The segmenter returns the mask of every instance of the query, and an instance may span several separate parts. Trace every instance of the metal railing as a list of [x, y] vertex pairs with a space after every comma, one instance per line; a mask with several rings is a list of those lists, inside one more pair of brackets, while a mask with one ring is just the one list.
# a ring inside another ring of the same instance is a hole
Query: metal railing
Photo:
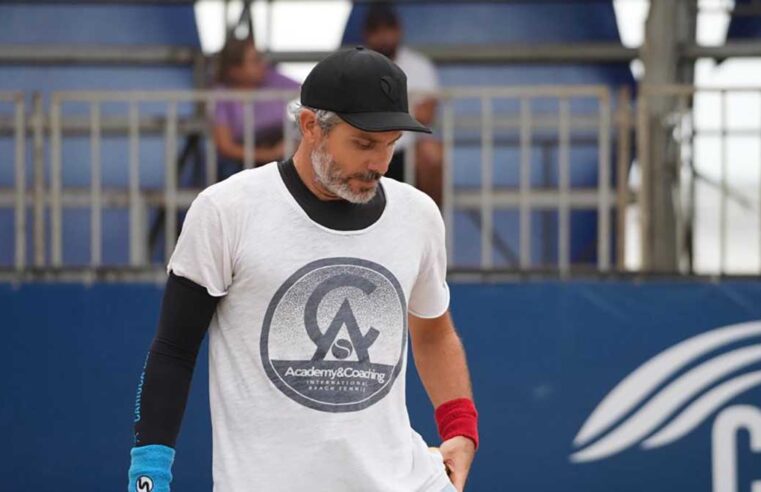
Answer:
[[[217, 152], [211, 133], [211, 117], [216, 102], [232, 100], [248, 106], [250, 110], [244, 112], [244, 168], [253, 168], [253, 149], [256, 144], [254, 133], [255, 117], [252, 102], [277, 99], [285, 103], [297, 95], [294, 91], [227, 92], [217, 91], [160, 91], [156, 92], [61, 92], [52, 94], [50, 112], [50, 138], [51, 160], [50, 186], [51, 232], [51, 267], [63, 267], [62, 212], [66, 206], [83, 205], [84, 190], [65, 189], [62, 185], [63, 166], [62, 157], [62, 142], [66, 127], [61, 115], [66, 104], [85, 103], [89, 109], [89, 124], [91, 180], [89, 192], [89, 205], [91, 209], [91, 267], [103, 267], [101, 245], [101, 219], [105, 197], [111, 205], [129, 208], [130, 239], [129, 262], [131, 267], [147, 267], [148, 261], [144, 238], [146, 206], [164, 207], [165, 242], [164, 253], [167, 258], [175, 247], [178, 209], [188, 207], [200, 189], [179, 189], [178, 184], [178, 143], [183, 136], [200, 133], [206, 141], [205, 165], [207, 186], [217, 181]], [[129, 142], [128, 159], [129, 176], [127, 189], [109, 189], [107, 198], [103, 193], [101, 179], [102, 164], [101, 151], [102, 129], [105, 122], [112, 131], [126, 133]], [[164, 133], [164, 193], [146, 191], [140, 187], [140, 154], [141, 134], [146, 133]], [[105, 120], [99, 108], [108, 103], [123, 103], [127, 105], [127, 118], [116, 116]], [[153, 116], [145, 119], [140, 116], [140, 105], [145, 103], [153, 104]], [[182, 117], [178, 113], [178, 106], [184, 103], [193, 104], [193, 113]], [[82, 125], [70, 119], [69, 131], [83, 130]], [[163, 114], [155, 115], [155, 104], [163, 106]], [[291, 131], [286, 129], [286, 134], [292, 142]]]
[[[0, 106], [10, 103], [12, 110], [7, 118], [7, 124], [2, 126], [12, 128], [13, 148], [13, 156], [0, 156], [0, 162], [13, 162], [13, 168], [14, 184], [12, 193], [13, 206], [15, 211], [14, 216], [14, 266], [17, 271], [23, 269], [26, 261], [26, 218], [25, 207], [27, 187], [26, 182], [26, 126], [25, 119], [26, 115], [24, 95], [20, 92], [0, 92]], [[0, 120], [5, 119], [0, 112]]]
[[[644, 233], [647, 222], [647, 193], [629, 188], [634, 134], [637, 142], [639, 167], [647, 174], [650, 129], [647, 122], [648, 103], [655, 97], [677, 97], [678, 103], [668, 117], [688, 173], [683, 180], [686, 193], [678, 198], [686, 206], [677, 206], [682, 242], [679, 249], [693, 255], [695, 188], [701, 180], [720, 190], [720, 273], [727, 273], [729, 203], [739, 203], [756, 214], [758, 204], [734, 192], [728, 178], [726, 139], [733, 131], [759, 138], [761, 128], [728, 129], [727, 114], [719, 110], [720, 126], [710, 131], [693, 125], [695, 98], [704, 90], [681, 86], [640, 88], [635, 122], [628, 88], [614, 94], [606, 86], [539, 86], [535, 87], [451, 87], [436, 94], [440, 101], [437, 134], [442, 141], [444, 162], [443, 214], [447, 228], [447, 242], [451, 268], [487, 272], [519, 272], [550, 271], [563, 276], [579, 271], [624, 272], [632, 269], [627, 248], [627, 213], [637, 212]], [[295, 91], [228, 92], [210, 91], [164, 91], [156, 92], [59, 92], [51, 95], [47, 114], [40, 96], [33, 96], [30, 110], [22, 93], [0, 93], [0, 135], [14, 139], [14, 179], [12, 188], [0, 188], [0, 208], [14, 208], [14, 255], [12, 268], [0, 267], [13, 278], [91, 278], [102, 277], [136, 279], [163, 277], [163, 259], [152, 260], [147, 223], [149, 209], [161, 210], [164, 236], [163, 257], [168, 257], [174, 248], [182, 212], [201, 189], [217, 181], [217, 153], [212, 136], [214, 106], [220, 101], [237, 101], [250, 109], [244, 113], [244, 168], [253, 167], [256, 141], [254, 102], [275, 99], [286, 104], [297, 96]], [[89, 212], [89, 256], [87, 264], [70, 264], [64, 257], [64, 210], [85, 207]], [[128, 264], [113, 264], [104, 258], [104, 208], [117, 208], [128, 212]], [[572, 256], [571, 214], [577, 210], [595, 211], [597, 232], [593, 265], [580, 265]], [[714, 183], [689, 162], [694, 159], [696, 138], [713, 131], [720, 139], [720, 172]], [[553, 232], [554, 259], [548, 264], [533, 260], [538, 244], [532, 244], [533, 216], [538, 210], [558, 217]], [[182, 187], [178, 177], [186, 152], [179, 150], [191, 137], [204, 144], [201, 164], [205, 172], [205, 183]], [[112, 136], [126, 140], [126, 182], [118, 187], [104, 184], [104, 168], [112, 159], [104, 153]], [[594, 148], [595, 181], [584, 186], [572, 186], [573, 150]], [[146, 163], [140, 147], [148, 139], [160, 139], [164, 149], [148, 163], [162, 168], [160, 186], [147, 186], [140, 178]], [[517, 212], [516, 249], [510, 249], [496, 219], [500, 211]], [[557, 179], [537, 185], [531, 181], [538, 151], [557, 173]], [[458, 252], [478, 242], [477, 263], [464, 268], [456, 262]], [[457, 233], [456, 217], [464, 215], [477, 227], [479, 237], [467, 237]], [[287, 154], [296, 148], [297, 131], [289, 118], [285, 118], [284, 131]], [[85, 186], [68, 183], [64, 178], [71, 169], [88, 169], [89, 181]], [[66, 155], [66, 145], [78, 139], [87, 140], [87, 151], [75, 158]], [[406, 177], [415, 181], [415, 145], [410, 146], [405, 158]], [[464, 184], [456, 182], [455, 173], [465, 167], [473, 178]], [[27, 146], [31, 151], [32, 180], [27, 180]], [[506, 165], [517, 169], [513, 180], [503, 178]], [[28, 261], [26, 238], [31, 232], [33, 259]], [[684, 273], [717, 273], [690, 265]], [[712, 90], [725, 100], [733, 90]], [[761, 89], [743, 89], [756, 95], [761, 98]]]
[[[676, 160], [677, 180], [673, 198], [676, 203], [677, 247], [680, 270], [685, 273], [712, 274], [747, 274], [761, 271], [761, 87], [700, 87], [680, 85], [648, 86], [640, 87], [637, 121], [638, 155], [644, 183], [656, 167], [665, 163], [652, 161], [652, 120], [648, 119], [651, 104], [668, 108], [660, 115], [659, 126], [671, 134], [671, 142], [674, 146], [671, 159]], [[650, 209], [651, 194], [642, 188], [639, 227], [642, 240], [641, 262], [647, 265], [649, 253], [644, 246], [657, 232], [652, 229], [653, 216], [643, 212]], [[743, 234], [743, 240], [730, 243], [730, 235], [739, 231]], [[756, 235], [756, 255], [747, 246]], [[714, 208], [718, 212], [714, 221], [709, 217]], [[734, 248], [735, 255], [730, 255], [730, 245], [744, 248]], [[757, 269], [750, 264], [754, 260], [758, 262]], [[730, 148], [737, 149], [730, 158]]]
[[[34, 192], [24, 199], [27, 187], [20, 172], [16, 187], [18, 217], [29, 205], [34, 209], [35, 268], [37, 272], [81, 272], [86, 276], [99, 269], [133, 274], [141, 270], [163, 270], [160, 264], [150, 264], [146, 238], [147, 209], [151, 207], [164, 209], [164, 257], [168, 257], [174, 249], [178, 227], [178, 212], [188, 207], [200, 188], [178, 186], [178, 143], [186, 136], [199, 135], [205, 140], [206, 186], [217, 181], [217, 153], [211, 133], [213, 107], [219, 101], [235, 100], [250, 109], [244, 112], [244, 168], [253, 167], [255, 142], [253, 101], [276, 99], [286, 104], [298, 95], [295, 91], [226, 92], [214, 91], [161, 91], [157, 92], [60, 92], [51, 94], [48, 116], [43, 115], [41, 98], [35, 97], [30, 128], [34, 146]], [[572, 87], [529, 87], [453, 88], [440, 91], [439, 133], [443, 142], [444, 164], [443, 214], [447, 225], [450, 262], [464, 238], [455, 238], [454, 214], [462, 210], [480, 214], [480, 269], [494, 269], [494, 242], [499, 239], [492, 220], [496, 211], [510, 209], [520, 211], [518, 263], [510, 268], [527, 270], [538, 267], [531, 262], [531, 211], [556, 209], [558, 216], [558, 272], [570, 272], [570, 212], [574, 209], [595, 209], [599, 216], [597, 266], [601, 272], [611, 268], [610, 243], [613, 237], [609, 212], [625, 201], [613, 197], [624, 190], [627, 162], [619, 158], [619, 184], [615, 189], [610, 187], [612, 131], [610, 90], [601, 86]], [[129, 210], [129, 266], [109, 265], [103, 258], [103, 207], [114, 207]], [[78, 207], [89, 208], [89, 265], [70, 265], [63, 261], [63, 210]], [[571, 150], [578, 131], [591, 135], [598, 149], [598, 185], [586, 188], [570, 187]], [[114, 134], [127, 139], [127, 187], [103, 187], [103, 138]], [[557, 149], [559, 178], [556, 189], [531, 187], [532, 148], [541, 139]], [[140, 180], [142, 136], [162, 136], [164, 177], [163, 189], [144, 188]], [[480, 166], [481, 183], [478, 187], [455, 186], [454, 171], [457, 149], [467, 145], [481, 149], [480, 162], [465, 163], [474, 171]], [[518, 147], [520, 155], [519, 186], [497, 185], [494, 178], [495, 170], [504, 164], [495, 159], [495, 148]], [[85, 136], [89, 141], [89, 155], [73, 162], [63, 160], [66, 140]], [[64, 176], [68, 166], [89, 168], [89, 187], [64, 186]], [[24, 221], [17, 219], [17, 271], [28, 269], [23, 255]], [[287, 153], [295, 148], [297, 133], [289, 118], [285, 118], [284, 131]], [[406, 177], [415, 182], [415, 146], [410, 144], [405, 159]], [[26, 139], [23, 100], [15, 124], [20, 141]], [[42, 144], [47, 137], [50, 169], [46, 176]], [[587, 100], [586, 110], [578, 114], [572, 111], [572, 102]], [[541, 107], [556, 102], [557, 111], [531, 108], [538, 100]], [[518, 113], [500, 110], [505, 103], [519, 105]], [[87, 111], [67, 112], [67, 107], [84, 105]], [[475, 131], [480, 134], [475, 140], [467, 135]], [[124, 111], [113, 112], [117, 102]], [[49, 228], [45, 222], [45, 212], [49, 213]], [[49, 242], [49, 262], [44, 256]], [[151, 106], [143, 115], [141, 105]], [[469, 102], [464, 111], [457, 106]], [[6, 193], [0, 190], [0, 204]]]
[[[544, 86], [534, 87], [466, 88], [447, 90], [442, 93], [442, 130], [445, 152], [445, 179], [443, 211], [448, 234], [447, 241], [450, 264], [454, 263], [456, 245], [454, 215], [456, 209], [472, 209], [480, 212], [481, 247], [480, 268], [486, 270], [493, 269], [494, 247], [494, 212], [499, 209], [519, 209], [519, 245], [517, 269], [528, 270], [538, 267], [531, 262], [531, 212], [538, 209], [558, 211], [558, 261], [556, 267], [563, 274], [571, 270], [570, 241], [570, 213], [572, 209], [597, 209], [598, 216], [597, 268], [602, 272], [610, 269], [610, 248], [611, 234], [610, 209], [616, 205], [610, 185], [611, 169], [611, 100], [609, 88], [602, 86]], [[481, 189], [472, 190], [455, 188], [453, 177], [456, 123], [452, 108], [457, 99], [477, 98], [480, 102], [481, 160]], [[592, 188], [571, 188], [570, 178], [572, 131], [578, 128], [595, 132], [598, 151], [598, 184]], [[495, 127], [518, 130], [519, 166], [519, 184], [517, 188], [495, 186], [493, 181], [494, 169]], [[535, 132], [540, 129], [556, 134], [549, 144], [557, 148], [559, 181], [557, 188], [533, 189], [531, 185], [532, 152]], [[516, 101], [519, 106], [517, 118], [496, 118], [492, 107], [496, 101]], [[593, 100], [593, 115], [572, 115], [570, 102], [575, 99]], [[545, 111], [537, 115], [532, 113], [531, 102], [543, 99], [545, 107], [549, 101], [556, 101], [558, 106], [557, 114]]]

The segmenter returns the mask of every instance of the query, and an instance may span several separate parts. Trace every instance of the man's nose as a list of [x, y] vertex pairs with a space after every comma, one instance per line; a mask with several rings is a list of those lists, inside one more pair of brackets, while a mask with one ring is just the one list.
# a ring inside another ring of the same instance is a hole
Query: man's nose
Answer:
[[383, 175], [387, 172], [392, 158], [393, 158], [393, 150], [381, 152], [373, 156], [368, 165], [368, 171], [376, 172]]

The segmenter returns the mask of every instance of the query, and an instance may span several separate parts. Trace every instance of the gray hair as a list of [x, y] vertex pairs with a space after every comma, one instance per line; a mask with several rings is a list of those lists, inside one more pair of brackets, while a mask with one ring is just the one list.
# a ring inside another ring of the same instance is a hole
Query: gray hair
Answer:
[[328, 134], [333, 128], [343, 121], [337, 114], [331, 111], [313, 108], [302, 105], [298, 103], [294, 103], [290, 109], [292, 115], [300, 132], [301, 130], [299, 123], [301, 113], [305, 110], [309, 110], [315, 114], [317, 123], [324, 134]]

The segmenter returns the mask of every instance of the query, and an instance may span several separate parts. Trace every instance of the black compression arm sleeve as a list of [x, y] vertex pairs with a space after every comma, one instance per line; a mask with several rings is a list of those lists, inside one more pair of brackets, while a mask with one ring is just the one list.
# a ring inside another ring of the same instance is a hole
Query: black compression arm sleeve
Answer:
[[161, 313], [157, 333], [150, 348], [136, 402], [135, 435], [135, 446], [159, 444], [174, 448], [184, 412], [196, 359], [199, 349], [215, 311], [219, 298], [210, 295], [203, 286], [170, 272], [162, 300]]

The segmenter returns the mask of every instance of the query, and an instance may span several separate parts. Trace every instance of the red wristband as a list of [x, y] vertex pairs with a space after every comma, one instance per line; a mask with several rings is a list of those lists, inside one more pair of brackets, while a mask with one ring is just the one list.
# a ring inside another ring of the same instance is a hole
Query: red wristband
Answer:
[[459, 436], [467, 437], [473, 441], [477, 450], [479, 444], [478, 431], [478, 414], [473, 401], [467, 398], [460, 398], [445, 402], [435, 409], [435, 417], [439, 433], [443, 441]]

